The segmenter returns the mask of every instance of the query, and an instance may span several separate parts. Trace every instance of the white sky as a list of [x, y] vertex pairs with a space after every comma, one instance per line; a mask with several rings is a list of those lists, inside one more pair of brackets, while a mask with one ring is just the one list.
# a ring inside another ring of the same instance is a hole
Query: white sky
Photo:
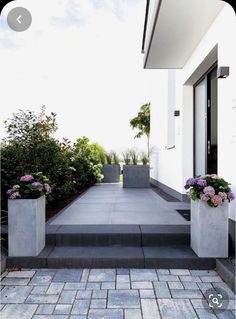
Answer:
[[[0, 57], [1, 119], [5, 119], [20, 108], [24, 109], [39, 110], [41, 105], [46, 105], [48, 112], [55, 111], [58, 115], [59, 128], [57, 138], [67, 137], [73, 141], [80, 136], [88, 136], [93, 142], [97, 141], [108, 150], [113, 149], [121, 151], [128, 147], [135, 146], [141, 149], [146, 149], [146, 140], [133, 140], [134, 132], [129, 125], [129, 121], [137, 112], [140, 106], [149, 101], [149, 91], [147, 81], [153, 71], [143, 70], [143, 57], [141, 53], [142, 37], [146, 0], [31, 0], [19, 0], [9, 4], [4, 9], [0, 26]], [[30, 29], [24, 32], [18, 33], [9, 29], [6, 23], [6, 16], [10, 9], [16, 6], [24, 6], [31, 11], [33, 18], [33, 23]], [[3, 126], [0, 131], [4, 135]]]

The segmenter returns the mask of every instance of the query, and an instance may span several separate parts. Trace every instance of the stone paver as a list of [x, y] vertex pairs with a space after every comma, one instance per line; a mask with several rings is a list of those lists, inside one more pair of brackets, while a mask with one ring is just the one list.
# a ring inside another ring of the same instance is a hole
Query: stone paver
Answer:
[[[28, 270], [21, 271], [12, 271], [1, 276], [2, 281], [0, 317], [4, 319], [160, 319], [197, 319], [206, 318], [229, 319], [235, 318], [235, 295], [221, 279], [215, 271], [176, 269], [93, 269], [66, 269], [56, 270], [38, 269]], [[229, 304], [224, 312], [208, 311], [208, 305], [204, 295], [205, 291], [212, 288], [225, 290], [229, 297]]]

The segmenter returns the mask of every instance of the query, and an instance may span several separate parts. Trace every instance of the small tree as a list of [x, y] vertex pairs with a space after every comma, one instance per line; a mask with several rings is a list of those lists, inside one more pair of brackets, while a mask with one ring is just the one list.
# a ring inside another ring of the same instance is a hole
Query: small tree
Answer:
[[140, 138], [144, 135], [146, 135], [147, 139], [147, 143], [148, 155], [149, 158], [150, 154], [150, 103], [148, 103], [143, 105], [142, 105], [139, 112], [137, 116], [133, 118], [130, 122], [131, 127], [134, 129], [138, 129], [138, 133], [135, 136], [135, 138]]

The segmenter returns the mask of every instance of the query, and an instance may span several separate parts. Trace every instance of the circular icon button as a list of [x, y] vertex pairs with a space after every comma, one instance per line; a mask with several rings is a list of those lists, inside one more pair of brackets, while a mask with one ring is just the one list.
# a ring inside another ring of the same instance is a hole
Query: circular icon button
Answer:
[[17, 7], [13, 9], [8, 13], [7, 20], [8, 24], [11, 29], [17, 32], [22, 32], [26, 30], [31, 26], [32, 20], [32, 16], [31, 14], [26, 8], [22, 7]]

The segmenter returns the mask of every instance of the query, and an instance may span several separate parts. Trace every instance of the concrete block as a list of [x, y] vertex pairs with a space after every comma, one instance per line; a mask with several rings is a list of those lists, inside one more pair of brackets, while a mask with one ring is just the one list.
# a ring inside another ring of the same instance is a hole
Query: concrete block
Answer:
[[195, 253], [200, 257], [219, 257], [224, 258], [228, 257], [228, 216], [229, 212], [228, 207], [228, 203], [225, 203], [215, 208], [210, 207], [202, 201], [198, 200], [194, 201], [191, 201], [191, 246]]
[[120, 171], [121, 173], [120, 165], [118, 164], [104, 164], [102, 167], [102, 175], [104, 175], [103, 183], [116, 183], [120, 182]]
[[150, 186], [150, 169], [149, 165], [124, 165], [123, 168], [123, 187], [126, 188], [149, 188]]
[[42, 251], [45, 246], [45, 196], [41, 196], [40, 198], [34, 199], [22, 199], [8, 200], [8, 219], [9, 231], [8, 235], [9, 243], [9, 256], [37, 256]]

